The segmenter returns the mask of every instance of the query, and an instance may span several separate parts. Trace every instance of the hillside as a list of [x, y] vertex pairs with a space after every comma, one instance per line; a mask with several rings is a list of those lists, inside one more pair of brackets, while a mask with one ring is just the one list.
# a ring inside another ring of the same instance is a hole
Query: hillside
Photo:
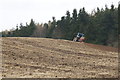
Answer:
[[32, 78], [56, 78], [54, 77], [63, 78], [93, 78], [104, 78], [102, 77], [109, 78], [114, 78], [118, 76], [118, 56], [117, 49], [115, 48], [98, 45], [90, 44], [86, 43], [82, 43], [64, 40], [51, 39], [45, 38], [39, 38], [21, 37], [4, 37], [6, 38], [2, 38], [2, 43], [3, 63], [3, 77], [12, 78], [25, 78], [23, 77]]

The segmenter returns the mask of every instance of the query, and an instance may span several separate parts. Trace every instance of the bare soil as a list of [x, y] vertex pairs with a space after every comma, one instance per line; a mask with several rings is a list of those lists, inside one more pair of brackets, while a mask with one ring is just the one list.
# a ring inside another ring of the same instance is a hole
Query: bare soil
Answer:
[[21, 37], [4, 37], [6, 38], [2, 38], [2, 57], [3, 62], [2, 64], [3, 70], [2, 77], [7, 78], [57, 78], [55, 77], [60, 78], [117, 78], [118, 76], [118, 53], [116, 48], [109, 47], [91, 44], [86, 43], [82, 43], [64, 40], [55, 39], [43, 38], [39, 38]]

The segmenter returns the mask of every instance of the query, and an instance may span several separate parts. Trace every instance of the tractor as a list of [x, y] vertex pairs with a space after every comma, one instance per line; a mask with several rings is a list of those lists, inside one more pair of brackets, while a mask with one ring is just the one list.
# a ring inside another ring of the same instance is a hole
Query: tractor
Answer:
[[79, 31], [75, 37], [74, 37], [73, 41], [78, 42], [84, 42], [85, 38], [83, 33], [79, 33]]

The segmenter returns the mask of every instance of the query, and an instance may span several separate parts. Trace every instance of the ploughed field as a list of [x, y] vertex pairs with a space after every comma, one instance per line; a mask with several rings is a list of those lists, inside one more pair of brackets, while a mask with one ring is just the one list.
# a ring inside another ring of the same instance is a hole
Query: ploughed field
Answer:
[[21, 37], [5, 37], [3, 38], [2, 39], [2, 65], [3, 69], [2, 73], [2, 77], [9, 78], [57, 78], [55, 77], [60, 78], [117, 78], [118, 76], [118, 53], [116, 48], [109, 47], [98, 45], [91, 44], [85, 43], [76, 42], [65, 40], [56, 39], [42, 38]]

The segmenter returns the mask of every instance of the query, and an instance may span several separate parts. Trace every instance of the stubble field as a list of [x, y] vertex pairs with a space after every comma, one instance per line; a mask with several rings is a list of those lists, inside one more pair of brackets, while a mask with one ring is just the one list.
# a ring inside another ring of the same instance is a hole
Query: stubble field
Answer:
[[118, 76], [118, 53], [116, 48], [109, 47], [91, 44], [86, 43], [82, 43], [64, 40], [55, 39], [41, 38], [20, 37], [15, 37], [9, 38], [11, 37], [4, 37], [6, 38], [2, 38], [2, 65], [3, 69], [2, 73], [2, 77], [7, 78], [57, 78], [55, 77], [60, 78], [117, 78]]

